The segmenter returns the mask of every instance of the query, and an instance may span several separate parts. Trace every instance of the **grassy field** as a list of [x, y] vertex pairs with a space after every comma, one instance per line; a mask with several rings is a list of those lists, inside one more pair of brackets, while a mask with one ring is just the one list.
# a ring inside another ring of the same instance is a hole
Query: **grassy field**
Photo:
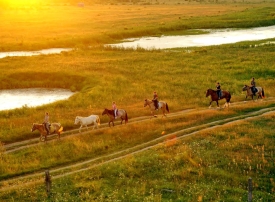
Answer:
[[[143, 107], [144, 98], [152, 98], [152, 92], [156, 90], [161, 100], [168, 102], [171, 113], [193, 108], [194, 112], [164, 119], [154, 119], [146, 122], [129, 124], [125, 126], [89, 132], [85, 134], [70, 137], [7, 154], [2, 146], [0, 152], [0, 189], [6, 187], [5, 181], [15, 177], [74, 164], [134, 147], [180, 130], [201, 126], [205, 124], [214, 125], [214, 122], [228, 118], [242, 119], [241, 117], [266, 108], [273, 110], [274, 104], [269, 102], [257, 102], [238, 105], [233, 105], [244, 100], [245, 94], [242, 90], [243, 85], [249, 84], [252, 77], [256, 78], [257, 85], [264, 87], [267, 98], [272, 98], [275, 93], [275, 72], [274, 43], [275, 39], [198, 48], [163, 50], [131, 50], [104, 48], [103, 43], [112, 43], [127, 37], [151, 36], [198, 33], [193, 29], [204, 28], [242, 28], [275, 25], [274, 2], [250, 1], [238, 2], [225, 1], [221, 2], [169, 1], [125, 3], [111, 1], [104, 4], [86, 3], [84, 7], [77, 7], [74, 2], [64, 4], [6, 5], [1, 10], [0, 36], [1, 40], [0, 51], [33, 50], [57, 47], [76, 48], [75, 51], [53, 55], [28, 57], [4, 58], [0, 60], [0, 89], [8, 89], [42, 87], [51, 88], [65, 88], [78, 92], [68, 100], [33, 108], [28, 107], [0, 112], [0, 141], [4, 144], [31, 139], [39, 136], [37, 132], [30, 133], [32, 122], [42, 122], [45, 110], [49, 112], [52, 122], [61, 122], [66, 131], [80, 127], [73, 124], [75, 116], [101, 115], [104, 108], [111, 108], [112, 101], [117, 101], [118, 107], [127, 110], [130, 119], [151, 114], [148, 109]], [[274, 201], [275, 184], [274, 179], [274, 158], [275, 144], [273, 131], [275, 114], [271, 113], [251, 120], [246, 120], [200, 131], [195, 135], [185, 138], [171, 135], [160, 141], [158, 145], [142, 152], [108, 163], [92, 167], [86, 171], [54, 179], [52, 185], [52, 193], [47, 197], [43, 182], [0, 192], [0, 201], [247, 201], [247, 181], [250, 176], [253, 180], [254, 191], [252, 196], [255, 201]], [[209, 104], [209, 99], [204, 97], [206, 89], [214, 88], [217, 81], [221, 83], [222, 89], [231, 91], [232, 97], [232, 107], [228, 110], [205, 110]], [[107, 117], [100, 116], [102, 123], [107, 123]]]

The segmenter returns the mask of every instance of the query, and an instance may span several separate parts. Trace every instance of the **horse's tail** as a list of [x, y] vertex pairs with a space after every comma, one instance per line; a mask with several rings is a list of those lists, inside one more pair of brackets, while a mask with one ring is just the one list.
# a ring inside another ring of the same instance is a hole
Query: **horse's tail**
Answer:
[[98, 115], [96, 121], [99, 126], [100, 124], [100, 119]]
[[125, 113], [125, 123], [128, 123], [128, 116], [126, 110]]
[[63, 127], [61, 125], [58, 131], [59, 133], [63, 132]]
[[231, 99], [231, 95], [230, 92], [228, 92], [229, 94], [228, 98], [226, 98], [226, 101], [229, 103]]
[[167, 102], [166, 104], [166, 109], [168, 112], [169, 114], [169, 108]]
[[262, 98], [265, 98], [264, 91], [263, 87], [262, 90]]

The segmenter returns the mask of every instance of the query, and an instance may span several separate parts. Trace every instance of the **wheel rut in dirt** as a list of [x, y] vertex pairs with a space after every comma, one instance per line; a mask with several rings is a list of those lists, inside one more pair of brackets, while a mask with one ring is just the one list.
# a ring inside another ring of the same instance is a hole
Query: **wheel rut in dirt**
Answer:
[[[212, 130], [215, 128], [223, 126], [227, 124], [231, 124], [242, 121], [260, 117], [269, 113], [275, 113], [275, 107], [268, 107], [256, 111], [250, 112], [245, 115], [239, 115], [232, 117], [199, 125], [197, 126], [187, 128], [173, 132], [147, 142], [142, 143], [133, 147], [121, 150], [114, 153], [91, 159], [71, 165], [65, 166], [58, 168], [53, 168], [50, 170], [51, 172], [52, 179], [57, 179], [69, 175], [87, 170], [127, 157], [127, 156], [137, 154], [150, 149], [164, 142], [174, 141], [169, 137], [180, 139], [200, 133], [200, 132]], [[44, 172], [37, 172], [32, 174], [28, 174], [0, 181], [0, 191], [2, 191], [16, 188], [16, 187], [24, 185], [43, 182], [44, 176]], [[169, 117], [174, 116], [179, 116], [195, 110], [191, 110], [178, 112], [170, 114]], [[140, 122], [142, 121], [146, 121], [151, 118], [146, 117], [143, 119], [138, 118], [138, 120], [131, 122], [134, 123]], [[208, 111], [212, 109], [204, 109], [200, 111]], [[103, 131], [106, 128], [102, 128]]]

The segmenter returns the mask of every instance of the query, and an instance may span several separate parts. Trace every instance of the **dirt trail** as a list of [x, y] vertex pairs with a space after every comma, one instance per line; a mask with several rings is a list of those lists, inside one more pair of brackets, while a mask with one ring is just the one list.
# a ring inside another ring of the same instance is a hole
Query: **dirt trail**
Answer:
[[[164, 135], [160, 137], [144, 143], [119, 151], [103, 156], [95, 158], [90, 159], [82, 162], [71, 165], [58, 168], [53, 168], [50, 170], [52, 179], [57, 179], [69, 175], [80, 172], [100, 166], [126, 157], [130, 155], [137, 154], [163, 143], [164, 142], [175, 141], [169, 138], [173, 137], [179, 139], [181, 139], [205, 131], [213, 130], [214, 128], [221, 127], [225, 125], [239, 122], [244, 120], [256, 118], [263, 116], [269, 113], [275, 113], [275, 107], [268, 107], [263, 109], [251, 112], [245, 115], [238, 115], [233, 117], [220, 120], [192, 127], [179, 130], [175, 132]], [[4, 191], [13, 189], [30, 184], [40, 183], [44, 182], [44, 177], [45, 173], [40, 171], [36, 173], [20, 176], [5, 180], [0, 181], [0, 191]], [[194, 111], [194, 109], [191, 109], [169, 114], [169, 117], [179, 116]], [[140, 117], [134, 118], [128, 123], [130, 124], [148, 120], [152, 117]], [[23, 149], [30, 146], [27, 145], [12, 149], [8, 151], [11, 152], [19, 149]], [[231, 106], [245, 104], [246, 102], [237, 103], [231, 104]], [[13, 147], [19, 146], [21, 142], [13, 143]], [[264, 100], [263, 102], [274, 102], [274, 99]], [[203, 109], [198, 111], [205, 111], [214, 110], [213, 109]], [[107, 124], [102, 128], [96, 130], [103, 130], [107, 128]], [[84, 133], [92, 132], [90, 130]], [[35, 145], [39, 143], [34, 143]]]
[[[10, 144], [6, 144], [4, 145], [5, 153], [9, 153], [27, 148], [29, 148], [35, 146], [39, 144], [45, 144], [42, 142], [40, 142], [39, 138], [35, 138], [27, 140], [12, 143]], [[62, 139], [67, 137], [70, 136], [75, 135], [86, 134], [95, 131], [101, 131], [107, 128], [109, 128], [108, 123], [105, 123], [100, 125], [100, 128], [92, 130], [90, 129], [94, 127], [92, 126], [88, 127], [89, 130], [87, 132], [86, 128], [82, 128], [82, 132], [80, 133], [79, 134], [79, 129], [75, 129], [64, 132], [61, 136]], [[145, 116], [141, 117], [131, 118], [127, 124], [132, 124], [134, 123], [146, 121], [152, 119], [152, 116]], [[195, 110], [193, 109], [188, 109], [186, 110], [185, 110], [169, 114], [168, 116], [171, 117], [181, 115], [190, 111]], [[57, 135], [50, 135], [48, 137], [48, 141], [46, 142], [56, 141]], [[120, 121], [116, 121], [115, 124], [116, 124], [115, 127], [121, 126], [120, 125]]]
[[[40, 138], [35, 138], [27, 140], [12, 143], [10, 144], [4, 144], [5, 153], [9, 153], [27, 148], [35, 146], [41, 143], [39, 139]], [[129, 120], [128, 124], [136, 123], [139, 122], [146, 121], [152, 118], [152, 116], [143, 116], [141, 117], [136, 117]], [[79, 135], [79, 129], [72, 129], [74, 130], [65, 131], [61, 136], [62, 139], [72, 135]], [[169, 117], [179, 116], [186, 113], [194, 111], [196, 109], [188, 109], [184, 110], [172, 113], [169, 113], [168, 116]], [[248, 102], [253, 102], [251, 101], [243, 101], [241, 102], [237, 102], [231, 103], [230, 107], [231, 106], [246, 104]], [[258, 100], [258, 102], [275, 102], [275, 98], [270, 97], [270, 98], [263, 100]], [[97, 130], [103, 130], [109, 127], [107, 122], [103, 124], [101, 124], [99, 129], [94, 129]], [[91, 126], [92, 127], [88, 127], [88, 131], [84, 128], [82, 128], [82, 133], [80, 134], [86, 134], [92, 132], [92, 130], [89, 130], [93, 127]], [[48, 142], [53, 141], [55, 141], [57, 137], [56, 135], [51, 135], [49, 136], [48, 137]], [[120, 125], [120, 121], [115, 121], [116, 127]], [[202, 108], [204, 109], [199, 109], [199, 111], [209, 110], [207, 109], [209, 108]], [[215, 109], [217, 108], [213, 108], [211, 109]]]

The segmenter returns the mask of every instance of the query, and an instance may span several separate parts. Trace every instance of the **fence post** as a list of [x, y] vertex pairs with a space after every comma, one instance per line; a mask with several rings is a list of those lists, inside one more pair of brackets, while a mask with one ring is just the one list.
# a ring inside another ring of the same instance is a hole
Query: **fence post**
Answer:
[[252, 180], [251, 176], [248, 180], [248, 202], [252, 202], [252, 188], [253, 190], [252, 184]]
[[48, 197], [50, 195], [51, 183], [51, 179], [49, 171], [50, 170], [46, 170], [45, 173], [45, 180], [46, 190]]

